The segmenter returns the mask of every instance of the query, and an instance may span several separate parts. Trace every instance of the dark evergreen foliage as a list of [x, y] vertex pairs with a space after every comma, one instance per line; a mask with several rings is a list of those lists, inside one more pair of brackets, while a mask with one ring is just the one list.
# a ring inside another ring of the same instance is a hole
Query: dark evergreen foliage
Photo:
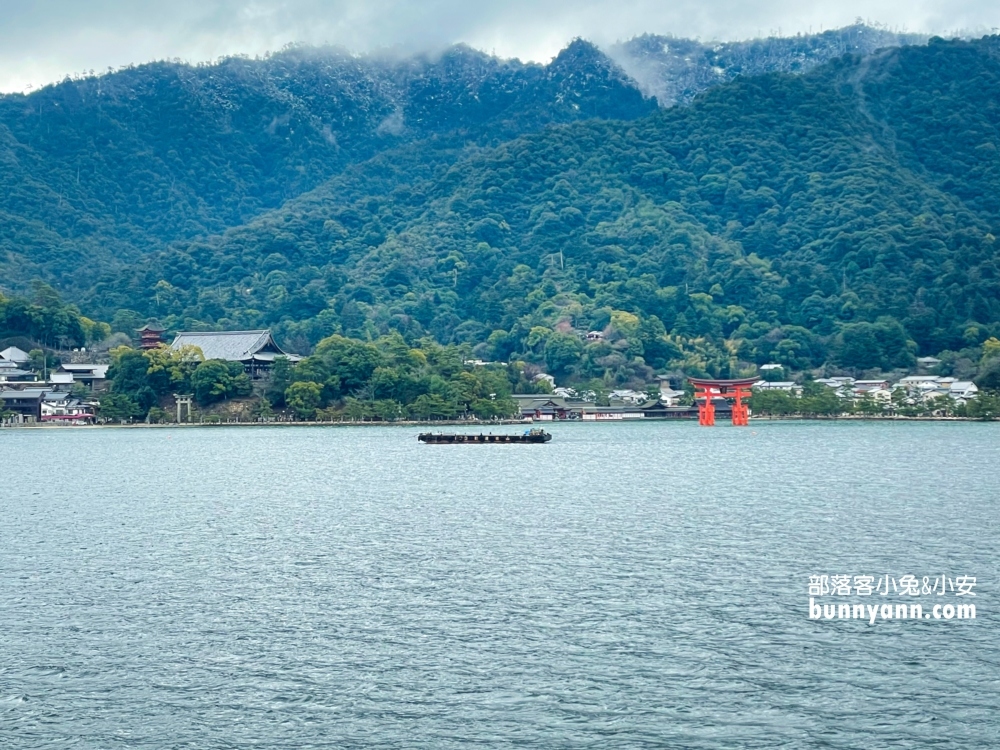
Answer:
[[24, 288], [36, 276], [73, 291], [89, 288], [98, 272], [134, 260], [170, 241], [223, 231], [305, 192], [348, 167], [400, 144], [447, 134], [456, 143], [494, 144], [547, 125], [594, 117], [635, 118], [657, 108], [612, 62], [589, 43], [576, 41], [548, 66], [501, 60], [459, 45], [434, 58], [389, 59], [353, 56], [335, 49], [291, 49], [260, 61], [234, 57], [213, 65], [196, 66], [163, 62], [50, 86], [32, 94], [0, 96], [0, 281], [6, 289]]
[[[501, 64], [461, 48], [434, 62], [398, 63], [387, 80], [406, 92], [402, 131], [393, 106], [366, 108], [366, 136], [353, 145], [347, 124], [333, 164], [312, 155], [312, 119], [273, 125], [285, 140], [260, 137], [268, 128], [240, 121], [254, 106], [228, 114], [218, 138], [259, 136], [277, 156], [270, 162], [243, 140], [248, 165], [270, 164], [237, 180], [249, 194], [205, 182], [231, 168], [199, 151], [154, 175], [108, 178], [108, 186], [128, 185], [135, 237], [118, 257], [144, 259], [123, 271], [100, 254], [124, 238], [101, 197], [90, 241], [38, 248], [51, 229], [28, 231], [7, 263], [26, 279], [37, 269], [86, 266], [101, 279], [80, 296], [81, 304], [109, 319], [119, 307], [158, 317], [172, 328], [270, 328], [302, 354], [331, 334], [370, 340], [396, 332], [410, 345], [425, 337], [472, 348], [478, 358], [528, 360], [570, 379], [644, 380], [663, 368], [723, 374], [772, 360], [796, 370], [830, 364], [855, 369], [907, 367], [916, 355], [963, 351], [1000, 332], [1000, 274], [996, 244], [1000, 217], [1000, 37], [969, 42], [932, 39], [929, 44], [842, 57], [802, 75], [777, 74], [737, 79], [682, 106], [625, 122], [608, 118], [638, 117], [649, 106], [591, 46], [577, 42], [547, 68]], [[293, 53], [267, 64], [288, 67], [288, 78], [246, 84], [247, 95], [274, 88], [306, 101], [307, 63]], [[198, 102], [211, 101], [211, 71], [256, 70], [254, 62], [236, 60], [215, 68], [182, 69], [200, 81]], [[165, 175], [199, 207], [163, 192], [162, 205], [140, 191], [164, 183]], [[184, 127], [205, 117], [178, 117], [178, 143], [203, 148]], [[278, 202], [280, 206], [212, 237], [182, 239], [243, 220]], [[12, 184], [21, 195], [52, 189], [24, 175]], [[166, 77], [152, 100], [186, 88]], [[481, 73], [472, 89], [457, 84], [469, 65]], [[326, 106], [324, 117], [351, 110], [344, 102]], [[302, 169], [285, 167], [297, 147]], [[109, 78], [71, 85], [99, 86]], [[181, 237], [166, 249], [156, 242]]]

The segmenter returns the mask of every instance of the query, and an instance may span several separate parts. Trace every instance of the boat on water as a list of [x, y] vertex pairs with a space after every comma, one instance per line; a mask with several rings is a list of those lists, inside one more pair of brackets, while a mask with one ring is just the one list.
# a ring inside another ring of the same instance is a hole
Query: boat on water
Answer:
[[496, 434], [482, 434], [426, 433], [421, 433], [418, 437], [419, 441], [430, 444], [482, 444], [489, 443], [493, 444], [526, 443], [547, 443], [553, 438], [550, 434], [539, 428], [526, 430], [523, 434], [510, 433]]

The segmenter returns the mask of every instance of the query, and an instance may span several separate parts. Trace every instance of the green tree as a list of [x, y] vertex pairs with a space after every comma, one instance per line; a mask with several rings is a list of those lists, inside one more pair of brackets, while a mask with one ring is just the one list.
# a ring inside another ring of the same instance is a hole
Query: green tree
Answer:
[[987, 421], [993, 421], [1000, 417], [1000, 394], [993, 392], [980, 392], [966, 403], [966, 415], [972, 418]]
[[255, 419], [265, 419], [273, 416], [274, 412], [271, 403], [267, 397], [260, 397], [251, 409], [251, 416]]
[[280, 407], [284, 405], [284, 393], [294, 380], [294, 365], [287, 357], [277, 357], [274, 362], [268, 377], [266, 393], [268, 399], [272, 405]]
[[436, 394], [425, 394], [418, 397], [408, 408], [408, 412], [411, 417], [418, 420], [451, 419], [457, 416], [459, 409], [458, 405], [453, 402], [448, 401]]
[[791, 414], [799, 411], [798, 399], [794, 398], [789, 392], [777, 390], [754, 390], [749, 402], [750, 408], [755, 415], [766, 416], [782, 416]]
[[[225, 399], [236, 391], [237, 385], [229, 363], [222, 360], [207, 360], [198, 364], [191, 376], [191, 383], [196, 401], [203, 406]], [[239, 367], [242, 375], [242, 366], [235, 362]]]
[[392, 399], [381, 399], [375, 401], [372, 405], [372, 413], [379, 419], [385, 421], [394, 421], [400, 419], [404, 414], [403, 406], [397, 401]]
[[883, 404], [866, 392], [856, 403], [856, 410], [863, 415], [868, 416], [876, 416], [884, 413]]
[[985, 365], [976, 377], [974, 381], [978, 388], [990, 392], [1000, 392], [1000, 358], [993, 358], [986, 361]]
[[129, 420], [143, 414], [144, 410], [126, 394], [111, 392], [101, 396], [98, 409], [98, 413], [101, 418], [110, 421], [118, 421]]
[[831, 416], [843, 413], [847, 410], [846, 402], [837, 395], [835, 390], [823, 384], [809, 380], [803, 383], [803, 390], [799, 402], [799, 410], [801, 414], [820, 416]]
[[544, 355], [548, 371], [556, 377], [562, 379], [568, 374], [570, 368], [578, 362], [584, 347], [580, 337], [571, 333], [557, 332], [552, 333], [545, 341], [544, 348]]
[[321, 397], [323, 386], [319, 383], [304, 381], [291, 383], [285, 393], [285, 404], [292, 409], [299, 419], [311, 419], [314, 415], [321, 402]]
[[341, 388], [346, 393], [352, 393], [364, 387], [368, 382], [376, 368], [383, 364], [384, 358], [376, 346], [347, 338], [339, 335], [334, 335], [320, 341], [313, 355], [328, 366], [330, 374], [337, 377]]

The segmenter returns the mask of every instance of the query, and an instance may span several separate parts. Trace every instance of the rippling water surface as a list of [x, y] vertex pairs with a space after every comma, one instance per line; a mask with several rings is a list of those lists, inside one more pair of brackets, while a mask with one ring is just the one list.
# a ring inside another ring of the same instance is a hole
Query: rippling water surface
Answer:
[[[13, 748], [608, 747], [1000, 747], [1000, 634], [997, 614], [1000, 424], [773, 422], [738, 428], [656, 423], [552, 426], [554, 441], [544, 446], [423, 446], [411, 428], [59, 429], [0, 431], [0, 746]], [[976, 621], [809, 621], [807, 578], [821, 573], [978, 576]]]

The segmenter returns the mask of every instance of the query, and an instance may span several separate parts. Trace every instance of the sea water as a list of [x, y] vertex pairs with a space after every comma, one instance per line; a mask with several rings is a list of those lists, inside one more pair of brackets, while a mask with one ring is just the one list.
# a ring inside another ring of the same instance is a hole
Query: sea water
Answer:
[[[131, 748], [788, 747], [1000, 747], [1000, 563], [1000, 424], [844, 421], [840, 422], [753, 422], [749, 428], [662, 423], [552, 424], [547, 445], [422, 445], [410, 427], [306, 427], [0, 430], [0, 742], [3, 748]], [[977, 619], [810, 619], [810, 584], [839, 574], [885, 579], [887, 592], [840, 599], [829, 592], [814, 598], [820, 602], [956, 604], [974, 600]], [[903, 575], [943, 582], [944, 591], [908, 597], [898, 590]], [[958, 577], [977, 582], [963, 600], [953, 588]]]

